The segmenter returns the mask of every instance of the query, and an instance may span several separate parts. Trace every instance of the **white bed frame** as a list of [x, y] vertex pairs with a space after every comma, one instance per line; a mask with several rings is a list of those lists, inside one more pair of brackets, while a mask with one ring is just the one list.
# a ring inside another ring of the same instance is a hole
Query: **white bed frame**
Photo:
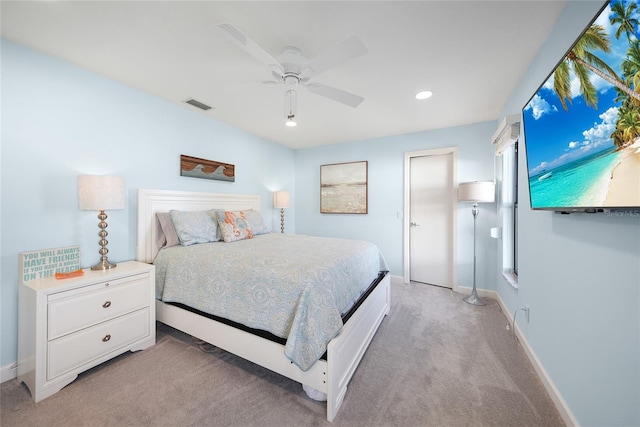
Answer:
[[[293, 380], [327, 393], [327, 420], [333, 421], [344, 399], [348, 384], [385, 315], [390, 311], [390, 279], [388, 273], [381, 282], [343, 327], [339, 334], [328, 343], [327, 360], [319, 360], [307, 371], [302, 371], [284, 355], [284, 346], [172, 305], [156, 300], [156, 316], [159, 321]], [[172, 209], [187, 211], [218, 209], [235, 210], [250, 209], [261, 210], [260, 196], [229, 194], [171, 191], [139, 189], [138, 197], [137, 261], [151, 263], [157, 253], [155, 238], [157, 231], [155, 217], [156, 212], [167, 212]]]

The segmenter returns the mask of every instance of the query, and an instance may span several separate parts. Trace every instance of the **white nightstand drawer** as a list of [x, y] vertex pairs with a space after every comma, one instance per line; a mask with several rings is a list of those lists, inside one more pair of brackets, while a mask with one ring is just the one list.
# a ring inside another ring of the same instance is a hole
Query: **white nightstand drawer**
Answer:
[[56, 295], [48, 301], [48, 339], [52, 340], [72, 332], [79, 330], [133, 311], [149, 305], [149, 284], [147, 275], [140, 275], [87, 287], [85, 288], [86, 292], [64, 292]]
[[47, 380], [51, 380], [57, 376], [83, 365], [146, 336], [150, 334], [149, 313], [149, 308], [145, 308], [67, 336], [48, 342], [48, 359]]

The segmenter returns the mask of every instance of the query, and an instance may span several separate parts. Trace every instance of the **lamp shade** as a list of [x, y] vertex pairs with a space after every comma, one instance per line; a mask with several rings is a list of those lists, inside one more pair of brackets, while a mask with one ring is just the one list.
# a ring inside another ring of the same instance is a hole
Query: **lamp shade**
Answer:
[[289, 192], [285, 191], [278, 191], [274, 193], [274, 207], [277, 208], [289, 208], [290, 206], [290, 199]]
[[494, 202], [495, 196], [495, 184], [492, 182], [481, 182], [476, 181], [472, 182], [459, 183], [458, 196], [459, 201], [483, 203], [490, 203]]
[[93, 210], [98, 211], [123, 209], [125, 201], [124, 181], [122, 177], [110, 176], [80, 175], [78, 178], [78, 192], [79, 208], [82, 210]]

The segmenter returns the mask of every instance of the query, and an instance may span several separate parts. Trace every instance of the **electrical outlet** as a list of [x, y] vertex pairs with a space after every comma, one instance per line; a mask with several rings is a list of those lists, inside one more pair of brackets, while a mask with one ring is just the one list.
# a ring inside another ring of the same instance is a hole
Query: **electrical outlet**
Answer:
[[524, 308], [527, 323], [529, 323], [530, 317], [530, 309], [528, 305], [525, 305]]

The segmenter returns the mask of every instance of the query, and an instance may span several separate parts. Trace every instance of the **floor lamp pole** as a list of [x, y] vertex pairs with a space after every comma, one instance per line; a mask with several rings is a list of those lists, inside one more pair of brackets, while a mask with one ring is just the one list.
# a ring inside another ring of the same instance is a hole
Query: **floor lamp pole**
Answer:
[[281, 214], [281, 233], [284, 233], [284, 208], [280, 208]]
[[473, 286], [471, 295], [463, 299], [466, 302], [473, 305], [483, 306], [487, 303], [477, 295], [476, 284], [476, 227], [477, 217], [479, 212], [478, 207], [478, 203], [474, 202], [472, 209], [472, 212], [474, 220], [473, 233], [474, 237], [473, 252]]

